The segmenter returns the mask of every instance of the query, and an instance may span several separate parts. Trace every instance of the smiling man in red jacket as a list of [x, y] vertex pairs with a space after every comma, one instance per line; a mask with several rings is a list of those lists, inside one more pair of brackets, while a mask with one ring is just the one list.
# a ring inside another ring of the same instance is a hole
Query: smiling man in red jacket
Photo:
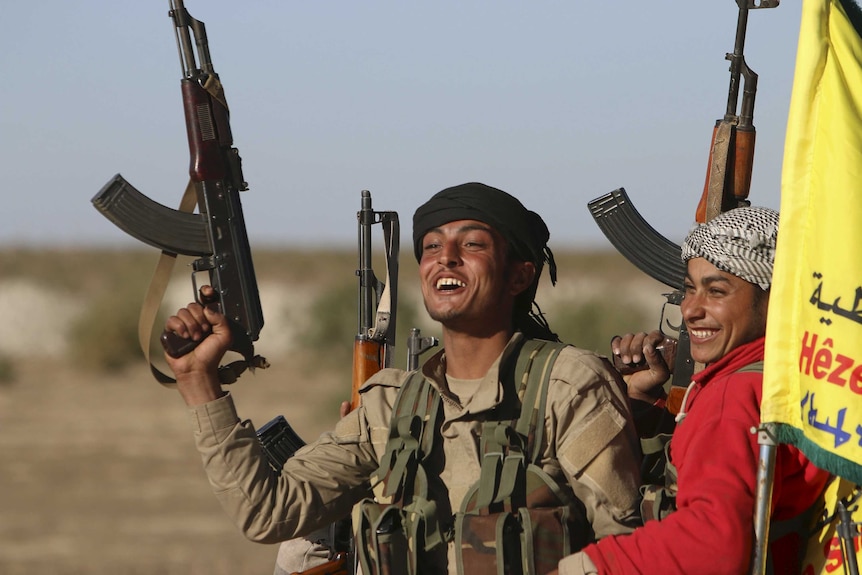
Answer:
[[[707, 366], [693, 377], [681, 409], [670, 446], [670, 460], [677, 472], [676, 493], [673, 488], [665, 494], [675, 497], [675, 509], [661, 519], [648, 521], [631, 535], [607, 537], [560, 562], [560, 574], [740, 574], [748, 571], [754, 546], [753, 521], [759, 448], [756, 435], [750, 431], [759, 425], [767, 306], [778, 230], [778, 212], [765, 208], [745, 207], [728, 211], [690, 231], [681, 252], [687, 267], [681, 310], [690, 336], [692, 359]], [[783, 444], [778, 448], [771, 517], [774, 533], [805, 513], [817, 500], [830, 476], [810, 463], [796, 448]], [[628, 377], [629, 397], [662, 406], [661, 385], [669, 376], [668, 369], [655, 347], [663, 338], [658, 331], [613, 338], [612, 349], [625, 362], [637, 363], [645, 359], [650, 368]], [[769, 543], [774, 574], [799, 573], [799, 555], [803, 542], [798, 531], [791, 531]]]

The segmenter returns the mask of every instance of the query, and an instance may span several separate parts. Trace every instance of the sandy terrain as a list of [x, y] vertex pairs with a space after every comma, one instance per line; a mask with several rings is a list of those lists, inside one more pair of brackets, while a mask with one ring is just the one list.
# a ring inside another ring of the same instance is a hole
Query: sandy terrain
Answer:
[[[271, 573], [276, 548], [248, 542], [232, 526], [212, 495], [194, 450], [182, 402], [177, 394], [154, 383], [142, 365], [117, 377], [77, 373], [53, 361], [29, 361], [20, 364], [19, 383], [0, 388], [0, 450], [4, 463], [0, 479], [0, 572], [7, 575], [41, 573], [115, 573], [252, 574]], [[310, 398], [306, 379], [291, 375], [279, 361], [265, 377], [244, 375], [234, 390], [244, 414], [260, 425], [276, 414], [272, 406], [280, 408], [304, 437], [311, 439], [334, 420], [310, 402], [296, 404], [296, 397]]]

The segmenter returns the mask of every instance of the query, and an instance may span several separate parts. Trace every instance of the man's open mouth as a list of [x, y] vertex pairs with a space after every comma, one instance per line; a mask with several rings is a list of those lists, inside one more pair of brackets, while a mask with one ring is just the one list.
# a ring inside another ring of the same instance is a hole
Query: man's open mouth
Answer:
[[452, 290], [456, 289], [460, 287], [464, 287], [467, 285], [465, 283], [457, 279], [453, 278], [441, 278], [437, 280], [436, 289], [444, 291]]

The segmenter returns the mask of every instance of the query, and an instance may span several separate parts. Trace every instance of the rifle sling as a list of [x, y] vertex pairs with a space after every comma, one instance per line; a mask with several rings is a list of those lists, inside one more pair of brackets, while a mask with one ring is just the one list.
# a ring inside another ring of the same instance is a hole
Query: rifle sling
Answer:
[[[397, 309], [397, 288], [400, 226], [397, 215], [392, 212], [383, 212], [381, 221], [383, 229], [385, 248], [385, 280], [382, 292], [377, 303], [375, 321], [368, 335], [374, 341], [385, 341], [392, 346], [391, 335], [395, 327], [395, 314], [393, 310]], [[386, 367], [390, 366], [391, 358], [384, 355], [384, 362]]]
[[[150, 345], [154, 325], [178, 254], [162, 250], [144, 299], [139, 317], [138, 330], [139, 343], [152, 374], [157, 382], [168, 388], [175, 389], [176, 380], [164, 373], [155, 366], [151, 360]], [[268, 365], [265, 359], [256, 356], [249, 361], [243, 360], [236, 361], [224, 366], [220, 366], [218, 372], [221, 383], [226, 384], [234, 383], [241, 373], [248, 367], [264, 367]], [[194, 183], [190, 180], [181, 199], [178, 211], [192, 213], [197, 203]]]
[[[153, 274], [140, 312], [138, 330], [139, 343], [152, 373], [156, 380], [165, 387], [174, 388], [176, 380], [161, 371], [152, 363], [150, 353], [150, 345], [153, 328], [178, 254], [162, 251]], [[178, 211], [183, 212], [193, 212], [197, 202], [194, 184], [190, 179], [181, 199]]]

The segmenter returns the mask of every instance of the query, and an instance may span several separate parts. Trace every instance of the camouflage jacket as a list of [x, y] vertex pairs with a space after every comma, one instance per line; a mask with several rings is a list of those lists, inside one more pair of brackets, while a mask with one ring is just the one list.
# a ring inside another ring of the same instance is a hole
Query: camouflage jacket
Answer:
[[[239, 420], [231, 395], [190, 410], [195, 441], [214, 492], [226, 511], [248, 538], [268, 544], [300, 536], [349, 514], [356, 502], [373, 495], [369, 479], [378, 468], [387, 443], [394, 399], [409, 373], [387, 368], [374, 376], [362, 387], [360, 407], [338, 422], [335, 429], [298, 451], [277, 474], [270, 468], [258, 444], [252, 422]], [[607, 360], [593, 353], [569, 346], [563, 350], [551, 371], [541, 461], [542, 470], [562, 483], [568, 483], [576, 496], [583, 502], [596, 537], [628, 533], [639, 523], [639, 445], [629, 411], [624, 385]], [[426, 361], [422, 371], [443, 398], [442, 444], [439, 492], [430, 495], [450, 509], [459, 509], [467, 491], [479, 479], [480, 467], [477, 442], [484, 418], [502, 401], [499, 367], [523, 336], [517, 332], [470, 397], [456, 397], [448, 388], [445, 376], [445, 350]]]

